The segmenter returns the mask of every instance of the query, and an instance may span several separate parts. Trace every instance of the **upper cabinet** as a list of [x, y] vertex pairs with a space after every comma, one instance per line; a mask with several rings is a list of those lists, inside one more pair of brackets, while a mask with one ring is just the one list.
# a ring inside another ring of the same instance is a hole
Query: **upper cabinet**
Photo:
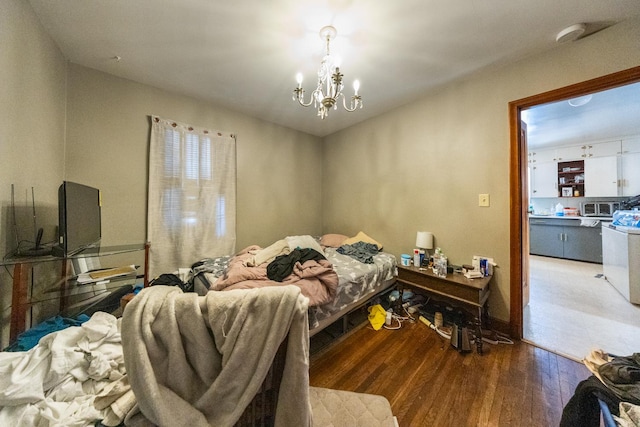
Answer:
[[640, 137], [622, 140], [622, 154], [620, 157], [620, 195], [625, 196], [634, 196], [640, 194]]
[[554, 197], [558, 197], [557, 176], [557, 162], [541, 162], [529, 166], [531, 188], [530, 189], [530, 198]]
[[556, 149], [556, 156], [555, 160], [559, 162], [564, 161], [570, 161], [574, 160], [583, 159], [586, 148], [586, 146], [569, 146], [565, 147], [560, 147]]
[[632, 138], [622, 140], [622, 154], [635, 153], [636, 153], [640, 152], [640, 136]]
[[617, 196], [619, 190], [618, 186], [619, 182], [618, 173], [618, 160], [617, 156], [605, 156], [601, 157], [595, 157], [584, 159], [585, 174], [584, 195], [588, 197], [610, 197]]
[[554, 147], [553, 149], [549, 149], [533, 150], [528, 152], [528, 158], [529, 164], [543, 163], [552, 162], [557, 162], [556, 155], [556, 150]]
[[582, 145], [580, 147], [582, 151], [581, 156], [583, 158], [599, 157], [616, 156], [621, 153], [621, 143], [620, 139], [615, 141], [612, 141]]
[[[593, 157], [618, 156], [621, 152], [621, 140], [611, 141], [569, 146], [562, 146], [551, 148], [529, 151], [528, 156], [528, 160], [531, 165], [533, 163], [558, 162], [580, 160]], [[638, 138], [637, 145], [640, 146], [640, 138]]]
[[[640, 136], [617, 140], [570, 146], [561, 146], [539, 150], [531, 150], [528, 154], [528, 158], [531, 175], [531, 197], [610, 197], [631, 196], [640, 195]], [[580, 160], [584, 163], [575, 163]]]

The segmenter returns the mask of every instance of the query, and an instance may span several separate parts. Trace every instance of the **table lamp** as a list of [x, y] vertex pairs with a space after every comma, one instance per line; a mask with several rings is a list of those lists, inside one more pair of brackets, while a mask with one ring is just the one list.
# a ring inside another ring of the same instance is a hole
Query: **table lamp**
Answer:
[[429, 257], [429, 249], [433, 249], [433, 235], [431, 232], [423, 231], [418, 231], [416, 238], [416, 247], [420, 249], [425, 249], [425, 255], [423, 263], [428, 263]]

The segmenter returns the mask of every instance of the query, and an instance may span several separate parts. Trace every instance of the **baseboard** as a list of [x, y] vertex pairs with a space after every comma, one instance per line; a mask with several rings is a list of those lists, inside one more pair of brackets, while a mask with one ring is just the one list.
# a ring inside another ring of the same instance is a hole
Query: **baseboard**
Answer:
[[489, 317], [489, 329], [493, 330], [502, 334], [510, 337], [511, 327], [510, 322], [506, 322], [502, 320], [491, 317]]

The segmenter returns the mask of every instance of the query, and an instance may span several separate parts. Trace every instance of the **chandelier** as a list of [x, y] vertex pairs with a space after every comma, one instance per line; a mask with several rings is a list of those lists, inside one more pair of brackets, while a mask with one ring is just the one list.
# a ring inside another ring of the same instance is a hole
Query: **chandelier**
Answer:
[[293, 100], [298, 102], [305, 107], [309, 107], [312, 103], [318, 110], [317, 115], [324, 120], [328, 115], [329, 109], [333, 108], [337, 109], [338, 100], [342, 98], [344, 109], [349, 112], [355, 111], [358, 107], [362, 108], [362, 98], [358, 95], [359, 85], [359, 81], [355, 80], [353, 84], [354, 90], [354, 94], [351, 98], [351, 102], [348, 107], [346, 98], [342, 92], [343, 86], [343, 76], [337, 63], [330, 55], [330, 42], [337, 34], [337, 30], [332, 26], [325, 26], [320, 31], [320, 37], [326, 41], [326, 54], [323, 58], [318, 73], [317, 87], [311, 94], [311, 99], [307, 102], [304, 101], [304, 90], [302, 87], [302, 82], [303, 78], [301, 73], [297, 73], [297, 80], [298, 86], [294, 91]]

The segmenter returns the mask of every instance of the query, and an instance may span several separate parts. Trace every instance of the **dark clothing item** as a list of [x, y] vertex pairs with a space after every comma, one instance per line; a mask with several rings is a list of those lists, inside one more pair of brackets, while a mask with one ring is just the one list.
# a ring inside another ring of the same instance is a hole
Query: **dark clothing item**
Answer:
[[267, 277], [271, 280], [281, 282], [292, 273], [295, 265], [298, 261], [302, 264], [307, 261], [312, 260], [319, 261], [317, 260], [326, 259], [324, 256], [315, 250], [310, 248], [303, 248], [305, 249], [296, 248], [290, 253], [285, 255], [281, 255], [275, 258], [267, 267]]
[[353, 244], [347, 244], [340, 246], [337, 250], [338, 253], [349, 256], [363, 263], [369, 264], [373, 264], [373, 256], [378, 253], [378, 249], [377, 245], [360, 241]]
[[611, 413], [617, 416], [619, 413], [619, 405], [620, 399], [610, 390], [595, 376], [592, 376], [587, 379], [579, 383], [574, 394], [564, 407], [560, 423], [560, 427], [599, 427], [600, 423], [600, 407], [598, 402], [598, 398], [607, 404]]
[[640, 406], [640, 353], [635, 353], [631, 356], [623, 357], [616, 357], [610, 362], [603, 364], [597, 369], [605, 385], [611, 389], [620, 399]]

